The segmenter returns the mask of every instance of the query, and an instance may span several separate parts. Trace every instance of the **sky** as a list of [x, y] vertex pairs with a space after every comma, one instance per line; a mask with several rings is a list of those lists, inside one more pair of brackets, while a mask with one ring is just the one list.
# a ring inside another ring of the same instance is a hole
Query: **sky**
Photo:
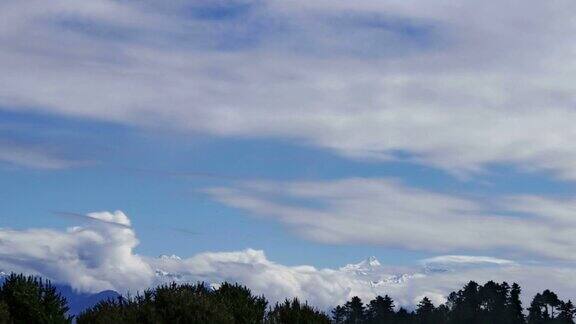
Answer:
[[[83, 291], [138, 290], [154, 284], [156, 267], [189, 273], [191, 279], [239, 281], [271, 296], [297, 295], [328, 306], [355, 294], [373, 294], [339, 271], [340, 267], [375, 255], [392, 273], [417, 273], [424, 263], [456, 264], [458, 271], [421, 277], [390, 290], [407, 305], [425, 293], [440, 297], [468, 280], [502, 280], [526, 282], [528, 292], [553, 287], [563, 296], [576, 296], [576, 285], [565, 282], [576, 274], [576, 145], [576, 86], [574, 1], [535, 1], [316, 0], [271, 0], [71, 1], [1, 1], [0, 7], [0, 270], [40, 274]], [[155, 257], [175, 254], [181, 259]]]

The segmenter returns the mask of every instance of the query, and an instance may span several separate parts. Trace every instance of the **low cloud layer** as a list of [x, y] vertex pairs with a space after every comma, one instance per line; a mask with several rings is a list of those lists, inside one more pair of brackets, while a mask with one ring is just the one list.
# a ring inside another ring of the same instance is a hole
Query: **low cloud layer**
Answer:
[[572, 215], [576, 205], [573, 200], [562, 200], [527, 196], [492, 198], [481, 202], [469, 199], [409, 187], [395, 180], [387, 179], [351, 178], [342, 180], [311, 182], [244, 182], [231, 187], [222, 187], [205, 190], [212, 198], [224, 204], [244, 210], [253, 215], [277, 220], [307, 239], [328, 243], [347, 244], [375, 244], [383, 246], [442, 253], [468, 251], [497, 251], [501, 254], [521, 254], [528, 257], [546, 257], [552, 259], [575, 261], [574, 249], [576, 245], [576, 221]]
[[395, 1], [280, 1], [178, 1], [158, 7], [152, 2], [125, 2], [106, 0], [84, 2], [61, 0], [49, 3], [42, 1], [3, 1], [0, 8], [0, 104], [3, 109], [44, 112], [135, 125], [187, 130], [220, 136], [280, 138], [329, 149], [348, 157], [379, 160], [404, 159], [444, 169], [455, 174], [478, 172], [493, 164], [511, 164], [523, 170], [547, 170], [565, 179], [576, 179], [576, 149], [572, 143], [575, 133], [575, 71], [572, 54], [576, 24], [571, 14], [576, 6], [572, 1], [533, 1], [431, 2], [423, 0]]
[[22, 271], [28, 273], [40, 274], [58, 281], [69, 283], [76, 289], [87, 291], [96, 291], [108, 289], [115, 289], [122, 291], [139, 287], [145, 287], [152, 283], [153, 272], [149, 265], [139, 256], [134, 254], [133, 250], [138, 241], [127, 216], [120, 211], [112, 213], [105, 212], [88, 214], [82, 222], [86, 225], [69, 228], [65, 231], [42, 229], [15, 230], [5, 229], [0, 229], [0, 266], [5, 271]]
[[566, 298], [576, 287], [571, 279], [576, 273], [575, 268], [568, 265], [554, 266], [530, 265], [488, 257], [462, 256], [440, 256], [422, 261], [421, 265], [400, 268], [380, 264], [373, 259], [338, 269], [319, 269], [312, 266], [286, 266], [269, 260], [263, 251], [249, 249], [244, 251], [202, 253], [186, 259], [175, 256], [149, 257], [135, 254], [134, 249], [138, 242], [127, 216], [118, 211], [113, 213], [104, 212], [87, 214], [84, 225], [70, 228], [64, 231], [42, 229], [18, 230], [0, 229], [0, 271], [19, 271], [46, 276], [56, 281], [69, 284], [82, 291], [99, 291], [103, 289], [113, 289], [122, 292], [139, 290], [169, 281], [188, 282], [204, 281], [216, 285], [224, 281], [240, 282], [247, 285], [259, 294], [265, 294], [272, 302], [292, 296], [297, 296], [325, 309], [356, 295], [368, 300], [378, 294], [391, 294], [396, 300], [398, 305], [412, 306], [426, 294], [437, 304], [443, 301], [446, 294], [472, 279], [481, 282], [492, 280], [516, 281], [523, 285], [526, 299], [539, 290], [550, 288], [558, 291], [561, 297]]

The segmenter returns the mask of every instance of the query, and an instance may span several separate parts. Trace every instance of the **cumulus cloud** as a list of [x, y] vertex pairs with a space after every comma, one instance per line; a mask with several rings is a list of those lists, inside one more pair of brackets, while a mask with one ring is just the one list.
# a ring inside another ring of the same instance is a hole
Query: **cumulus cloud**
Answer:
[[342, 243], [376, 244], [385, 246], [444, 253], [451, 251], [499, 251], [499, 253], [520, 254], [530, 257], [547, 257], [553, 259], [574, 260], [573, 250], [576, 245], [576, 220], [569, 212], [575, 208], [572, 200], [555, 200], [543, 197], [508, 197], [487, 199], [483, 202], [409, 187], [397, 181], [389, 179], [351, 178], [340, 180], [309, 182], [244, 182], [235, 186], [214, 188], [205, 191], [214, 199], [227, 205], [241, 209], [258, 216], [276, 219], [307, 239], [328, 243]]
[[34, 110], [131, 124], [166, 127], [226, 136], [286, 138], [308, 145], [324, 147], [353, 158], [388, 159], [407, 159], [460, 174], [479, 171], [496, 163], [511, 164], [526, 170], [549, 170], [566, 179], [576, 179], [576, 149], [571, 144], [575, 134], [574, 88], [573, 37], [576, 25], [570, 14], [575, 9], [572, 1], [536, 1], [430, 2], [423, 0], [397, 1], [234, 1], [228, 2], [178, 1], [158, 7], [152, 2], [119, 2], [108, 0], [82, 2], [61, 0], [48, 4], [42, 1], [3, 1], [0, 13], [0, 69], [0, 105], [13, 110]]
[[107, 212], [91, 213], [85, 216], [95, 221], [86, 222], [83, 226], [70, 227], [65, 231], [42, 229], [15, 230], [7, 229], [0, 229], [0, 267], [8, 271], [21, 271], [43, 275], [54, 280], [69, 283], [75, 288], [84, 291], [96, 291], [108, 289], [116, 289], [121, 292], [139, 287], [144, 287], [151, 284], [151, 277], [153, 273], [149, 265], [132, 251], [138, 243], [135, 233], [129, 226], [130, 222], [127, 216], [119, 211], [112, 213]]
[[0, 271], [16, 271], [41, 275], [61, 283], [67, 283], [82, 291], [98, 291], [104, 289], [114, 289], [121, 292], [141, 290], [165, 282], [192, 282], [203, 281], [216, 286], [224, 281], [237, 282], [247, 285], [257, 294], [265, 294], [272, 302], [295, 296], [307, 300], [317, 306], [326, 309], [357, 295], [366, 300], [370, 299], [379, 294], [388, 294], [394, 297], [398, 305], [413, 306], [424, 296], [428, 296], [437, 304], [443, 302], [446, 294], [471, 280], [482, 282], [489, 280], [517, 282], [523, 285], [525, 300], [540, 289], [551, 288], [558, 292], [562, 298], [567, 298], [576, 287], [571, 279], [575, 274], [574, 267], [569, 265], [531, 265], [487, 257], [465, 256], [440, 256], [421, 261], [427, 266], [434, 263], [435, 267], [416, 265], [409, 267], [397, 267], [379, 263], [374, 258], [337, 269], [320, 269], [313, 266], [287, 266], [269, 260], [263, 251], [250, 249], [231, 252], [210, 252], [198, 254], [188, 258], [173, 256], [151, 257], [134, 254], [134, 248], [138, 243], [127, 216], [121, 212], [111, 212], [89, 213], [86, 217], [95, 220], [63, 231], [43, 229], [18, 230], [0, 229]]

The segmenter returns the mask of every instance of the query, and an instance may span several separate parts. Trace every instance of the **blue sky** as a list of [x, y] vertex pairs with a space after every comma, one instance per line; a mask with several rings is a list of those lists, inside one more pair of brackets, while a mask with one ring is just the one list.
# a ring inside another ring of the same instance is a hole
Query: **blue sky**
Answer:
[[[78, 277], [59, 275], [59, 264], [84, 264], [89, 281], [76, 284], [79, 289], [117, 288], [121, 281], [90, 269], [131, 269], [150, 274], [151, 258], [161, 254], [174, 254], [193, 260], [206, 251], [227, 259], [229, 251], [240, 258], [264, 260], [290, 268], [301, 264], [332, 269], [374, 255], [390, 267], [416, 267], [425, 259], [450, 255], [499, 258], [520, 265], [557, 265], [558, 273], [573, 274], [576, 219], [576, 173], [574, 72], [568, 31], [576, 28], [568, 13], [574, 4], [529, 2], [519, 12], [515, 1], [473, 3], [410, 1], [250, 1], [176, 1], [165, 3], [100, 0], [82, 4], [64, 0], [53, 3], [7, 1], [0, 6], [0, 184], [0, 246], [12, 252], [0, 253], [0, 270], [35, 272], [74, 284]], [[130, 224], [130, 232], [103, 230], [93, 219]], [[27, 241], [30, 233], [41, 233], [60, 243]], [[94, 252], [77, 233], [89, 233], [101, 250]], [[64, 248], [66, 253], [44, 258], [37, 251]], [[151, 278], [145, 277], [128, 288], [146, 286]], [[493, 274], [504, 277], [516, 272], [505, 269]], [[229, 278], [218, 272], [214, 278]]]

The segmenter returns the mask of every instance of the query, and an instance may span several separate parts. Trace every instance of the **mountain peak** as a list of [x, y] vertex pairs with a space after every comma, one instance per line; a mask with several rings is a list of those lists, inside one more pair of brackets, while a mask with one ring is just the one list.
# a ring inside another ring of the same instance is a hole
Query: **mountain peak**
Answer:
[[381, 265], [377, 258], [374, 256], [372, 256], [358, 263], [354, 264], [349, 264], [341, 268], [342, 270], [349, 271], [359, 271], [364, 272], [373, 270], [379, 268]]
[[381, 266], [380, 262], [378, 260], [375, 256], [370, 256], [369, 258], [364, 261], [368, 263], [367, 264], [373, 267]]
[[167, 255], [163, 254], [158, 257], [158, 258], [164, 260], [180, 260], [182, 259], [178, 256], [173, 254], [171, 255]]

